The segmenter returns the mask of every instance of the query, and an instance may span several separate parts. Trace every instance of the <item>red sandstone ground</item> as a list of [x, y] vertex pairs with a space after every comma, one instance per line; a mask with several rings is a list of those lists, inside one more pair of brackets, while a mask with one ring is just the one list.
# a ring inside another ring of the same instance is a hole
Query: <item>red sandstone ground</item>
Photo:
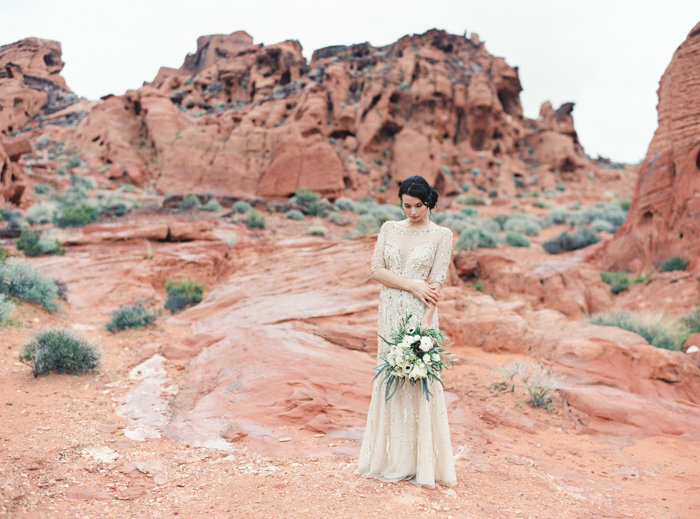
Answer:
[[[0, 436], [3, 513], [10, 517], [240, 517], [378, 517], [393, 513], [404, 517], [551, 518], [696, 518], [700, 512], [698, 489], [700, 444], [696, 441], [665, 436], [591, 434], [589, 423], [558, 400], [553, 412], [531, 409], [520, 385], [514, 395], [496, 392], [491, 385], [500, 379], [491, 367], [527, 356], [489, 352], [461, 343], [452, 346], [459, 361], [445, 377], [458, 479], [456, 488], [420, 489], [408, 483], [388, 484], [358, 478], [353, 473], [360, 441], [335, 432], [332, 421], [311, 426], [292, 413], [259, 434], [231, 438], [227, 451], [174, 441], [170, 435], [138, 442], [124, 436], [130, 422], [115, 413], [138, 382], [128, 372], [155, 353], [163, 353], [167, 377], [182, 384], [197, 349], [181, 353], [194, 328], [163, 319], [147, 330], [109, 334], [103, 327], [115, 306], [129, 301], [133, 292], [161, 301], [165, 267], [206, 278], [208, 294], [218, 284], [226, 288], [225, 272], [244, 280], [247, 266], [294, 243], [295, 225], [280, 216], [270, 224], [277, 232], [263, 231], [253, 243], [242, 226], [231, 226], [242, 238], [230, 249], [221, 242], [154, 243], [154, 259], [145, 260], [143, 241], [71, 247], [65, 256], [32, 260], [37, 267], [68, 282], [69, 296], [62, 312], [54, 316], [27, 303], [19, 309], [16, 324], [2, 329]], [[35, 329], [47, 325], [73, 326], [101, 346], [104, 356], [100, 370], [93, 375], [32, 377], [29, 368], [17, 362], [18, 350]], [[321, 401], [345, 385], [358, 394], [358, 410], [368, 403], [373, 361], [371, 353], [346, 350], [363, 367], [358, 379], [327, 382]], [[131, 271], [125, 292], [112, 290], [124, 279], [117, 269], [98, 294], [91, 290], [89, 279], [120, 266]], [[212, 297], [180, 317], [195, 323], [221, 305]], [[339, 243], [336, 239], [303, 238], [295, 247]], [[534, 245], [529, 260], [544, 262], [551, 258]], [[369, 281], [368, 292], [360, 286], [353, 297], [370, 299], [376, 288]], [[294, 326], [302, 334], [319, 319], [298, 320]], [[360, 332], [369, 328], [362, 309], [356, 306]], [[223, 254], [218, 276], [206, 267]], [[362, 427], [362, 410], [350, 422]], [[357, 244], [371, 251], [371, 238]], [[194, 413], [202, 400], [192, 402]], [[327, 427], [324, 437], [317, 429]]]

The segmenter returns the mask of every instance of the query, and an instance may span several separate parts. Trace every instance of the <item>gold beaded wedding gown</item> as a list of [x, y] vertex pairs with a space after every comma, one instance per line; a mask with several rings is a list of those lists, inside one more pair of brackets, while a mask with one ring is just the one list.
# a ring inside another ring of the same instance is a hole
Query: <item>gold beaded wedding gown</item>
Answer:
[[[405, 384], [386, 402], [384, 388], [379, 377], [374, 381], [371, 401], [356, 474], [389, 482], [408, 480], [420, 486], [434, 488], [435, 483], [451, 486], [457, 484], [450, 439], [448, 421], [442, 386], [436, 382], [428, 385], [432, 394], [428, 402], [418, 385]], [[404, 228], [396, 222], [388, 221], [381, 228], [372, 259], [371, 271], [384, 268], [406, 279], [443, 283], [450, 263], [453, 237], [452, 231], [444, 227], [421, 229]], [[419, 325], [426, 306], [409, 292], [383, 286], [379, 295], [378, 334], [388, 339], [405, 315], [412, 314], [411, 325]], [[384, 355], [387, 345], [378, 337], [378, 356]], [[432, 326], [438, 328], [437, 310], [433, 315]]]

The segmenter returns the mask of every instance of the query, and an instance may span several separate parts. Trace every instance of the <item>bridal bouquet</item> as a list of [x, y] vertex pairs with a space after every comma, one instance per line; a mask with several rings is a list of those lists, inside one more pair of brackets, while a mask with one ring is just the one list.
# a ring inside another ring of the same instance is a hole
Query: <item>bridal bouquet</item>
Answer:
[[442, 368], [449, 368], [452, 364], [452, 355], [446, 352], [444, 346], [445, 342], [443, 333], [433, 328], [409, 327], [411, 315], [407, 315], [401, 322], [397, 329], [392, 332], [391, 341], [379, 336], [389, 346], [388, 351], [380, 357], [383, 362], [377, 369], [376, 378], [383, 375], [382, 384], [386, 382], [385, 397], [386, 402], [392, 397], [398, 388], [403, 386], [408, 380], [414, 387], [417, 383], [428, 401], [431, 394], [428, 388], [429, 381], [437, 381], [442, 385], [441, 376]]

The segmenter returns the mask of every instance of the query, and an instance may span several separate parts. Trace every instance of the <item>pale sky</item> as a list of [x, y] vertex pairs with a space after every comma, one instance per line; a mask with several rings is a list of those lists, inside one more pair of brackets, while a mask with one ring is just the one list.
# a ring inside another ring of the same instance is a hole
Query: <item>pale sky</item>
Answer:
[[574, 119], [581, 143], [590, 156], [634, 163], [642, 160], [657, 124], [656, 110], [658, 82], [673, 54], [700, 18], [700, 0], [488, 0], [409, 0], [405, 1], [357, 0], [350, 2], [307, 0], [230, 1], [218, 0], [120, 0], [0, 0], [0, 46], [31, 36], [61, 41], [65, 66], [62, 74], [75, 94], [94, 100], [106, 94], [120, 94], [153, 79], [161, 66], [179, 68], [186, 54], [195, 52], [197, 36], [246, 30], [257, 43], [272, 44], [294, 38], [302, 44], [307, 60], [317, 48], [369, 41], [374, 47], [390, 44], [407, 34], [422, 33], [434, 27], [456, 34], [477, 32], [491, 54], [504, 57], [509, 65], [518, 67], [522, 86], [521, 99], [526, 117], [537, 118], [541, 104], [549, 99], [555, 108], [567, 101], [575, 102]]

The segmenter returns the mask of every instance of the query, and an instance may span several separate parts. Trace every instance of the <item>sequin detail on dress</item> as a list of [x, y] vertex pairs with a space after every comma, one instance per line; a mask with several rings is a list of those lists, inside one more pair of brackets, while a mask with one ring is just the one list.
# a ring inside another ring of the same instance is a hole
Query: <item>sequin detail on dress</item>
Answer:
[[[456, 481], [447, 416], [442, 387], [438, 384], [429, 385], [433, 395], [428, 402], [418, 388], [406, 384], [386, 403], [378, 379], [374, 384], [365, 432], [362, 444], [357, 474], [390, 482], [408, 480], [425, 487], [434, 488], [435, 484], [454, 485]], [[382, 225], [372, 259], [371, 270], [385, 268], [406, 279], [444, 283], [450, 262], [453, 236], [452, 231], [443, 227], [423, 229], [409, 229], [391, 221]], [[387, 337], [405, 315], [412, 314], [412, 324], [419, 324], [426, 306], [409, 292], [383, 286], [379, 296], [378, 334]], [[378, 338], [379, 356], [385, 351], [386, 345]], [[433, 317], [432, 325], [438, 327], [437, 310]]]

